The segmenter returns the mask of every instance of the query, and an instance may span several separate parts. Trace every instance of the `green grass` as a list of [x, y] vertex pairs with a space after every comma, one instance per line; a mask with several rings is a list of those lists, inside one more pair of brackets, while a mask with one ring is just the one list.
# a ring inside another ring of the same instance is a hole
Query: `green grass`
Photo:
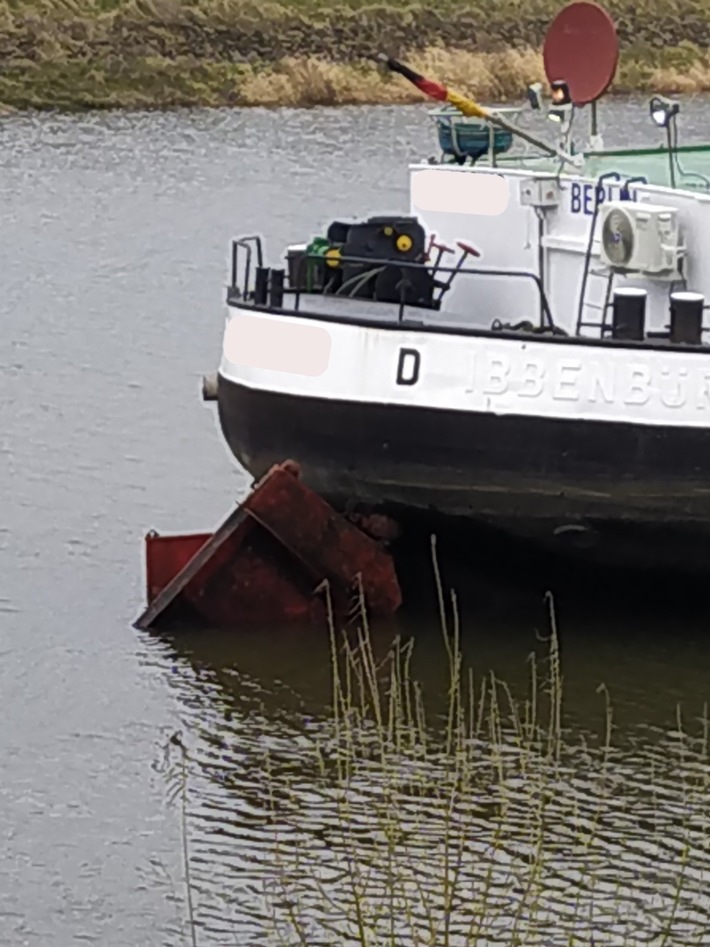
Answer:
[[[211, 0], [0, 0], [0, 102], [17, 108], [162, 107], [181, 105], [254, 105], [248, 84], [254, 75], [285, 62], [320, 60], [348, 69], [371, 60], [381, 50], [404, 58], [434, 47], [469, 55], [472, 61], [482, 54], [498, 54], [509, 48], [539, 52], [549, 22], [563, 5], [559, 2], [502, 0], [490, 4], [487, 0], [371, 3], [365, 0], [272, 2]], [[710, 2], [704, 0], [614, 1], [607, 5], [616, 20], [623, 52], [618, 89], [645, 89], [660, 68], [671, 86], [682, 79], [683, 89], [704, 88], [709, 71], [707, 51], [710, 46]], [[348, 101], [347, 81], [339, 82], [340, 95]], [[357, 86], [357, 73], [349, 73], [349, 83]], [[383, 85], [383, 100], [391, 101]]]

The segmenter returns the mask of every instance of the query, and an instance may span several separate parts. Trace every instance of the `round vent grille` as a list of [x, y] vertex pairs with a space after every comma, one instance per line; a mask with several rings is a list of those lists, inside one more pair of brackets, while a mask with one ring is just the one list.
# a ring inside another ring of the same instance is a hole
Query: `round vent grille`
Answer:
[[605, 252], [610, 260], [617, 265], [627, 264], [631, 258], [634, 247], [634, 234], [628, 217], [621, 209], [613, 209], [605, 219], [602, 235], [602, 241]]

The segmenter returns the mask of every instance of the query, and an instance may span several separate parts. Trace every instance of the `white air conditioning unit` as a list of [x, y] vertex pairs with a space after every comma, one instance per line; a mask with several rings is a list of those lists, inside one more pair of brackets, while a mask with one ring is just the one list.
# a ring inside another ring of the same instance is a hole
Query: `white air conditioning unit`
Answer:
[[613, 270], [621, 272], [631, 272], [664, 278], [674, 278], [678, 276], [678, 265], [682, 252], [676, 208], [633, 201], [611, 201], [602, 203], [600, 211], [600, 258], [602, 263]]

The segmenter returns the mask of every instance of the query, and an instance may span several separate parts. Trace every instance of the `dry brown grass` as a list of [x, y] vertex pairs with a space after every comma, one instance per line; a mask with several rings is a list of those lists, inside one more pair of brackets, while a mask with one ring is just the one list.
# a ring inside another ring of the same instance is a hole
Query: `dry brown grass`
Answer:
[[664, 94], [696, 94], [710, 91], [710, 65], [693, 65], [685, 71], [675, 67], [657, 69], [653, 71], [649, 85], [652, 88], [660, 90]]
[[[323, 57], [289, 57], [272, 66], [251, 68], [240, 78], [238, 95], [241, 105], [269, 107], [285, 106], [296, 107], [378, 104], [410, 104], [424, 101], [424, 95], [400, 77], [384, 77], [370, 64], [361, 65], [329, 61]], [[528, 83], [545, 80], [541, 51], [528, 49], [489, 53], [475, 53], [464, 50], [433, 46], [423, 51], [414, 51], [404, 58], [412, 67], [484, 102], [503, 102], [519, 99]], [[710, 57], [705, 57], [696, 63], [685, 67], [675, 65], [657, 66], [645, 59], [628, 59], [620, 69], [610, 93], [653, 92], [664, 94], [692, 94], [710, 91]]]
[[[361, 104], [407, 104], [423, 101], [422, 93], [401, 78], [385, 78], [372, 66], [357, 66], [335, 63], [320, 57], [299, 58], [289, 57], [269, 71], [253, 71], [243, 79], [240, 91], [245, 104], [256, 106], [299, 106]], [[528, 83], [545, 79], [541, 53], [531, 50], [511, 50], [499, 53], [476, 53], [432, 47], [418, 53], [413, 53], [407, 60], [412, 67], [466, 93], [487, 101], [519, 97]]]

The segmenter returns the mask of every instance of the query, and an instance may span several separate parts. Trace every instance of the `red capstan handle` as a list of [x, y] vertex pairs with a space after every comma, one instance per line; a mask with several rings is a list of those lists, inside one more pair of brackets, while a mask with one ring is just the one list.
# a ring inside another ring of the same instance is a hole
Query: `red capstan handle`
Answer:
[[476, 248], [466, 243], [461, 241], [457, 241], [457, 246], [461, 249], [464, 254], [479, 257], [481, 256], [481, 252]]
[[454, 253], [453, 249], [445, 245], [436, 242], [436, 235], [431, 233], [428, 246], [425, 252], [424, 259], [428, 262], [433, 247], [443, 252]]

